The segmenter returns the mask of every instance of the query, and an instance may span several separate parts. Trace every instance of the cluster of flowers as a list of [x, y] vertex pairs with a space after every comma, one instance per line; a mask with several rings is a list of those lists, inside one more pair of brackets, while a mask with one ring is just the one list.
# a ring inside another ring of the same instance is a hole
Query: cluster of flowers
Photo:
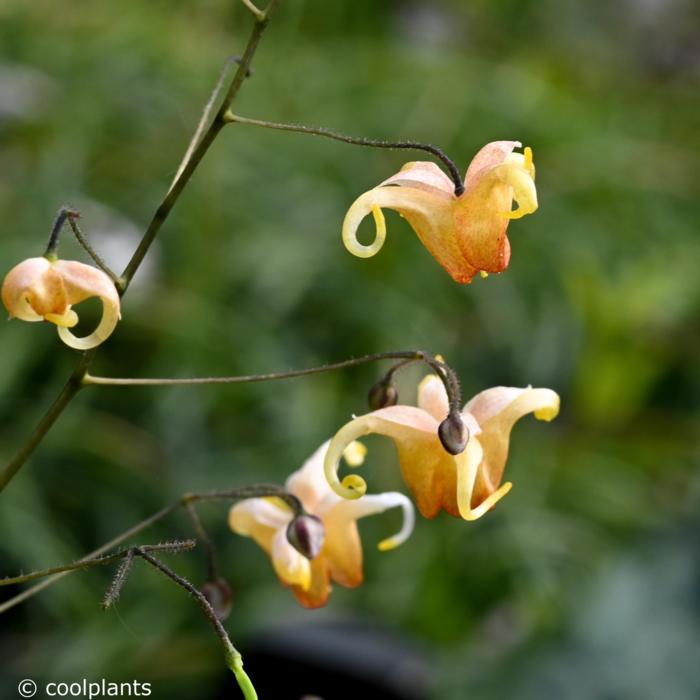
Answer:
[[[378, 545], [384, 551], [403, 543], [413, 530], [413, 506], [405, 495], [393, 492], [367, 496], [365, 480], [353, 474], [340, 481], [337, 472], [343, 457], [349, 466], [360, 466], [367, 450], [356, 440], [372, 433], [391, 437], [396, 445], [403, 477], [423, 517], [433, 518], [443, 509], [454, 516], [473, 521], [488, 512], [512, 487], [502, 482], [512, 428], [517, 420], [532, 412], [537, 419], [551, 421], [559, 411], [559, 396], [549, 389], [495, 387], [481, 392], [465, 405], [459, 416], [467, 434], [466, 446], [455, 455], [444, 448], [438, 429], [450, 412], [445, 386], [437, 375], [429, 375], [419, 385], [417, 405], [389, 405], [349, 421], [331, 440], [323, 444], [287, 482], [286, 489], [300, 500], [307, 514], [296, 518], [286, 503], [276, 498], [254, 498], [236, 505], [230, 510], [229, 523], [234, 532], [251, 537], [269, 554], [278, 577], [305, 607], [325, 605], [333, 581], [350, 588], [362, 583], [362, 549], [356, 523], [359, 518], [394, 507], [402, 507], [405, 519], [401, 531]], [[458, 283], [469, 283], [476, 274], [500, 273], [509, 265], [510, 247], [506, 233], [509, 221], [537, 210], [532, 151], [514, 152], [519, 142], [501, 141], [485, 145], [472, 161], [466, 173], [463, 193], [455, 194], [455, 184], [432, 162], [411, 162], [375, 188], [361, 195], [351, 206], [344, 221], [342, 235], [347, 250], [361, 258], [377, 254], [387, 236], [382, 207], [396, 210], [407, 220], [431, 254]], [[102, 271], [83, 263], [47, 257], [26, 259], [7, 274], [2, 289], [2, 299], [11, 316], [28, 321], [48, 321], [57, 325], [60, 338], [71, 347], [85, 351], [100, 344], [112, 333], [120, 317], [120, 296], [112, 280]], [[79, 339], [69, 329], [79, 322], [73, 306], [95, 295], [103, 302], [103, 316], [94, 333]], [[376, 223], [375, 241], [363, 246], [355, 237], [361, 221], [371, 213]]]

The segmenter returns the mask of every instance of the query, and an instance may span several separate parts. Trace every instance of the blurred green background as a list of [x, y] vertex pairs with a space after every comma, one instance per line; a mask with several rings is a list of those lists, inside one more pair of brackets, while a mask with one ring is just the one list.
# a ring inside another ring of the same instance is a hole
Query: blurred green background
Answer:
[[[363, 261], [346, 254], [340, 242], [341, 219], [354, 199], [415, 157], [241, 126], [226, 127], [178, 204], [123, 305], [123, 322], [94, 362], [95, 373], [120, 376], [232, 374], [292, 369], [390, 349], [423, 348], [443, 354], [461, 375], [465, 397], [495, 384], [549, 386], [562, 394], [563, 414], [551, 425], [525, 419], [514, 430], [507, 475], [515, 489], [490, 515], [473, 524], [448, 517], [419, 521], [412, 541], [399, 550], [380, 555], [373, 545], [399, 523], [395, 512], [363, 522], [366, 585], [353, 591], [336, 588], [326, 610], [305, 613], [277, 583], [267, 558], [253, 543], [228, 532], [224, 504], [201, 507], [237, 599], [227, 627], [245, 654], [248, 640], [277, 625], [349, 618], [378, 622], [419, 649], [431, 670], [430, 698], [690, 699], [700, 697], [699, 411], [700, 293], [698, 220], [700, 105], [700, 26], [691, 0], [624, 0], [614, 3], [538, 0], [402, 2], [285, 0], [269, 28], [235, 109], [245, 116], [318, 125], [373, 138], [410, 138], [440, 144], [463, 169], [484, 142], [515, 138], [534, 147], [541, 210], [510, 227], [513, 256], [508, 272], [463, 287], [453, 283], [397, 215], [388, 214], [389, 239], [378, 257]], [[115, 266], [122, 266], [166, 189], [225, 59], [243, 50], [251, 19], [234, 0], [4, 1], [0, 5], [0, 270], [42, 252], [55, 210], [66, 201], [82, 210], [84, 230]], [[354, 413], [364, 413], [366, 390], [382, 373], [378, 365], [337, 373], [273, 384], [169, 389], [93, 389], [78, 397], [0, 500], [0, 574], [12, 574], [76, 559], [185, 492], [283, 479]], [[144, 566], [137, 566], [115, 611], [103, 614], [98, 607], [111, 571], [77, 573], [0, 619], [0, 692], [9, 699], [21, 677], [152, 681], [156, 698], [199, 699], [236, 691], [222, 668], [219, 647], [192, 600]], [[9, 460], [77, 361], [48, 325], [12, 322], [0, 329], [0, 457]], [[372, 491], [403, 489], [392, 444], [373, 438], [364, 472]], [[147, 542], [190, 535], [185, 519], [174, 516], [137, 540]], [[205, 571], [201, 551], [167, 559], [179, 571], [200, 584]], [[402, 399], [413, 403], [418, 370], [403, 374]], [[66, 235], [61, 257], [82, 256]]]

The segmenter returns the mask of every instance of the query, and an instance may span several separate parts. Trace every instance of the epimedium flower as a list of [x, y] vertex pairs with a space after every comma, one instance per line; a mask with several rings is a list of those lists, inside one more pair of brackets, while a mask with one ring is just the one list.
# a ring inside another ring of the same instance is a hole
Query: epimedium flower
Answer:
[[[484, 146], [475, 156], [467, 170], [462, 194], [455, 195], [455, 184], [435, 163], [418, 161], [406, 163], [400, 171], [359, 197], [349, 209], [344, 220], [342, 232], [343, 241], [348, 251], [359, 257], [371, 257], [381, 249], [386, 237], [386, 226], [382, 209], [389, 208], [397, 211], [408, 221], [430, 253], [458, 283], [469, 283], [475, 275], [502, 272], [509, 265], [510, 245], [506, 233], [510, 219], [520, 218], [535, 211], [538, 206], [534, 181], [535, 173], [531, 149], [527, 146], [521, 154], [513, 149], [522, 145], [516, 141], [495, 141]], [[368, 245], [361, 244], [356, 237], [361, 220], [373, 213], [376, 229], [374, 241]], [[518, 208], [511, 209], [514, 199]]]
[[[366, 496], [350, 501], [340, 497], [331, 490], [324, 476], [323, 461], [328, 445], [326, 441], [302, 466], [287, 479], [286, 490], [298, 497], [308, 514], [297, 519], [305, 521], [299, 529], [288, 505], [278, 498], [257, 498], [246, 500], [232, 507], [229, 514], [229, 526], [238, 534], [252, 537], [271, 558], [274, 569], [281, 582], [290, 588], [299, 602], [305, 607], [314, 608], [325, 605], [331, 590], [331, 580], [345, 587], [358, 587], [363, 581], [362, 548], [356, 522], [360, 518], [400, 506], [403, 511], [403, 527], [397, 534], [379, 543], [379, 550], [386, 551], [400, 545], [410, 536], [414, 522], [413, 505], [404, 494], [392, 492]], [[358, 443], [351, 442], [343, 451], [348, 464], [359, 465], [364, 458], [365, 448]], [[325, 534], [322, 542], [313, 521], [321, 523]], [[301, 554], [296, 547], [303, 550], [310, 558]], [[299, 547], [299, 539], [304, 543]]]
[[[59, 336], [64, 343], [74, 349], [87, 350], [100, 344], [110, 336], [120, 318], [120, 297], [114, 284], [107, 274], [92, 266], [76, 261], [53, 259], [49, 257], [36, 257], [25, 260], [17, 265], [6, 275], [2, 288], [2, 300], [11, 317], [30, 322], [47, 321], [56, 324]], [[78, 316], [72, 307], [91, 297], [99, 297], [103, 306], [102, 317], [96, 329], [86, 337], [77, 337], [69, 330], [78, 323]]]
[[434, 375], [429, 375], [419, 385], [418, 406], [397, 405], [380, 409], [349, 421], [331, 440], [325, 459], [325, 474], [335, 493], [347, 499], [359, 498], [366, 488], [364, 481], [356, 475], [348, 475], [340, 482], [337, 474], [340, 456], [347, 445], [358, 438], [373, 433], [391, 437], [395, 443], [404, 480], [413, 494], [420, 513], [427, 518], [434, 518], [441, 509], [466, 520], [478, 519], [494, 506], [511, 488], [511, 483], [502, 481], [509, 448], [510, 433], [515, 423], [529, 412], [540, 420], [551, 421], [559, 412], [559, 396], [551, 389], [498, 387], [482, 391], [464, 406], [460, 417], [470, 436], [463, 452], [454, 456], [445, 450], [438, 436], [438, 428], [448, 415], [448, 399], [443, 383]]

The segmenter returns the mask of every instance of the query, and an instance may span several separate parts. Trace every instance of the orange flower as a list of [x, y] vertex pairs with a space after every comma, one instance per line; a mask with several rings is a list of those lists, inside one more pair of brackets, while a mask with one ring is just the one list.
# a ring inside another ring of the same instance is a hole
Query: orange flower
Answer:
[[461, 417], [470, 434], [466, 449], [460, 454], [454, 456], [445, 451], [438, 437], [438, 426], [448, 414], [447, 396], [442, 382], [433, 374], [421, 381], [418, 394], [418, 407], [400, 405], [383, 408], [353, 419], [340, 430], [331, 441], [325, 458], [325, 474], [336, 494], [348, 499], [359, 498], [366, 488], [364, 481], [356, 475], [347, 476], [341, 484], [337, 474], [340, 456], [347, 445], [361, 436], [373, 433], [390, 436], [396, 444], [403, 477], [414, 496], [419, 510], [424, 517], [433, 518], [441, 509], [467, 520], [475, 520], [485, 513], [511, 489], [511, 483], [501, 483], [508, 453], [510, 433], [516, 421], [531, 412], [540, 420], [552, 420], [559, 411], [559, 396], [549, 389], [496, 387], [483, 391], [464, 406]]
[[[455, 197], [455, 183], [433, 162], [411, 162], [404, 165], [401, 171], [359, 197], [348, 210], [343, 225], [343, 242], [350, 252], [359, 257], [371, 257], [381, 249], [387, 234], [382, 208], [395, 209], [407, 220], [431, 254], [458, 283], [469, 283], [476, 273], [499, 273], [507, 268], [510, 256], [510, 246], [506, 233], [509, 221], [535, 211], [538, 207], [531, 148], [526, 147], [523, 153], [514, 153], [513, 149], [521, 144], [516, 141], [495, 141], [484, 146], [472, 160], [465, 177], [465, 192]], [[373, 213], [376, 229], [375, 240], [369, 245], [360, 244], [356, 236], [360, 223], [369, 213]], [[511, 210], [513, 199], [519, 204], [515, 210]]]
[[[120, 317], [120, 297], [111, 279], [101, 270], [77, 261], [53, 260], [43, 257], [35, 257], [21, 262], [6, 275], [2, 288], [2, 301], [12, 317], [31, 322], [46, 320], [57, 325], [60, 339], [70, 347], [80, 350], [86, 350], [94, 347], [106, 340], [113, 331]], [[94, 296], [101, 298], [103, 306], [103, 315], [96, 329], [86, 337], [78, 338], [69, 329], [77, 324], [79, 319], [72, 306]]]
[[[409, 537], [413, 527], [414, 517], [412, 504], [403, 494], [390, 492], [366, 496], [350, 502], [332, 492], [323, 474], [323, 459], [329, 444], [325, 442], [286, 483], [286, 489], [299, 498], [307, 512], [321, 521], [325, 530], [325, 538], [317, 556], [310, 560], [289, 543], [287, 530], [293, 519], [292, 511], [282, 500], [274, 498], [257, 498], [244, 501], [232, 507], [229, 514], [229, 525], [234, 532], [251, 537], [266, 551], [281, 582], [290, 587], [299, 602], [305, 607], [314, 608], [324, 606], [331, 591], [330, 580], [346, 587], [357, 587], [363, 582], [362, 549], [356, 522], [359, 518], [384, 511], [393, 507], [402, 507], [404, 514], [404, 522], [400, 533], [379, 543], [379, 549], [385, 551], [400, 545]], [[364, 459], [364, 447], [357, 442], [345, 446], [346, 461], [355, 467]], [[318, 539], [314, 533], [310, 539]]]

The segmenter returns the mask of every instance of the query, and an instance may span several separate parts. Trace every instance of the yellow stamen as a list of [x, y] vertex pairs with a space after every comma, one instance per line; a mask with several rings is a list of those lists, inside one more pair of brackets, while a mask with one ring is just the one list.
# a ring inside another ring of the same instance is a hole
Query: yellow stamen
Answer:
[[487, 271], [483, 270], [481, 270], [479, 274], [482, 279], [486, 279], [489, 275], [489, 274]]

